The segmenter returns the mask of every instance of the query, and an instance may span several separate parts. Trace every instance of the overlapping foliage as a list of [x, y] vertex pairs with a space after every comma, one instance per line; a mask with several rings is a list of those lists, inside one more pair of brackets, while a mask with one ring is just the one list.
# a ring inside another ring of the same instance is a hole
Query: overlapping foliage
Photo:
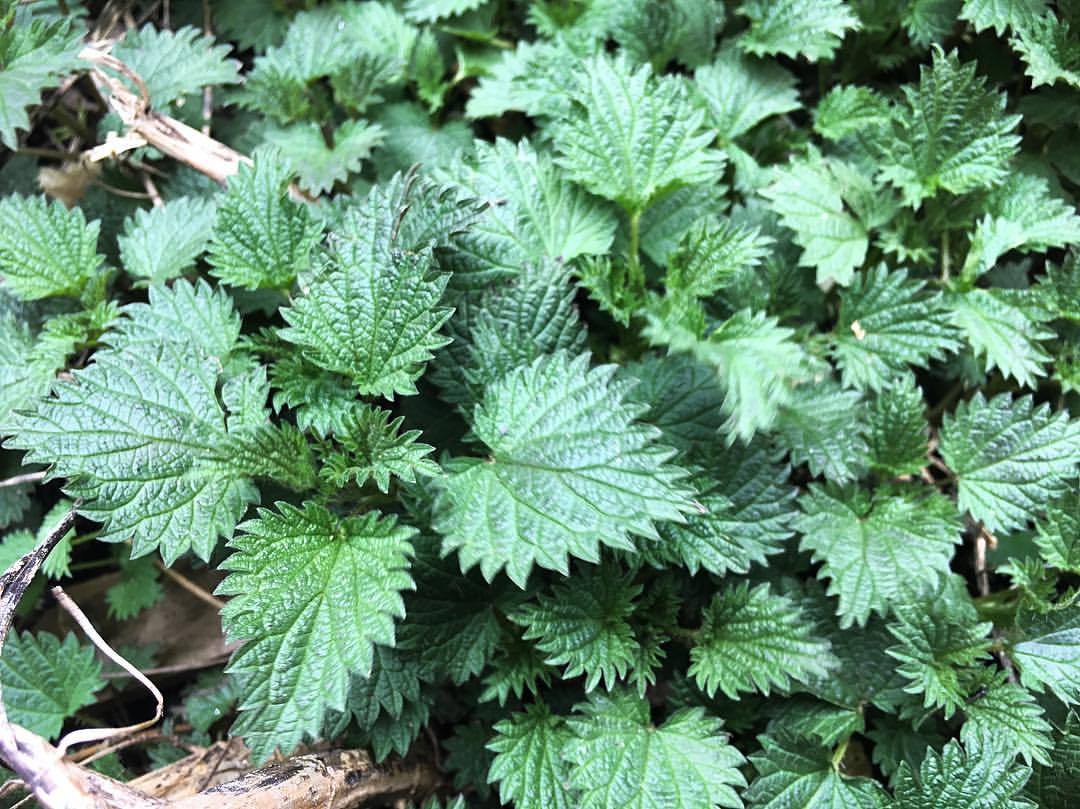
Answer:
[[[1, 561], [17, 560], [77, 497], [81, 521], [45, 564], [53, 579], [110, 564], [121, 576], [105, 598], [115, 620], [134, 620], [163, 596], [154, 561], [216, 569], [225, 635], [242, 643], [219, 678], [170, 706], [198, 736], [242, 734], [258, 760], [325, 737], [370, 746], [380, 758], [439, 743], [455, 806], [576, 807], [1059, 807], [1080, 795], [1080, 497], [1080, 231], [1076, 112], [1080, 109], [1080, 6], [1039, 0], [748, 0], [425, 0], [321, 3], [213, 3], [215, 37], [201, 33], [201, 4], [179, 1], [138, 29], [115, 22], [113, 54], [140, 75], [154, 108], [193, 123], [253, 158], [221, 188], [148, 148], [107, 161], [70, 207], [40, 194], [31, 179], [64, 140], [85, 149], [121, 121], [65, 96], [89, 85], [76, 54], [90, 19], [71, 4], [0, 2], [0, 179], [0, 411], [6, 471], [45, 470], [45, 484], [0, 487]], [[10, 717], [52, 736], [103, 687], [99, 665], [74, 637], [27, 631], [5, 644], [0, 678]]]

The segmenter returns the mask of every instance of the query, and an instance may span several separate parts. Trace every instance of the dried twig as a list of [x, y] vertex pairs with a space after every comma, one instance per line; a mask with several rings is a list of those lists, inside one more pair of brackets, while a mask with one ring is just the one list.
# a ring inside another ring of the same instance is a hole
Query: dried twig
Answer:
[[64, 736], [58, 744], [58, 750], [62, 754], [72, 745], [125, 737], [150, 727], [161, 719], [164, 709], [164, 698], [159, 689], [141, 672], [132, 664], [116, 652], [99, 634], [78, 606], [64, 592], [61, 587], [57, 586], [51, 589], [52, 594], [63, 609], [68, 612], [99, 651], [122, 668], [149, 690], [155, 699], [156, 706], [154, 715], [151, 719], [132, 725], [119, 728], [87, 728], [74, 731]]
[[0, 481], [0, 488], [6, 488], [31, 483], [36, 483], [42, 481], [46, 476], [46, 472], [42, 470], [40, 471], [26, 473], [14, 476]]
[[[202, 109], [202, 116], [203, 124], [201, 130], [204, 135], [209, 136], [211, 131], [211, 124], [213, 109], [213, 89], [212, 85], [208, 85], [203, 88]], [[212, 13], [209, 0], [202, 0], [203, 30], [204, 35], [210, 37], [213, 35], [212, 26]]]
[[142, 182], [147, 194], [151, 200], [154, 207], [162, 207], [164, 203], [158, 190], [150, 175], [146, 172], [141, 173]]
[[225, 602], [217, 598], [200, 586], [177, 571], [165, 565], [159, 560], [155, 559], [154, 564], [160, 571], [184, 589], [193, 595], [219, 611], [224, 608]]
[[[128, 130], [106, 155], [115, 156], [139, 145], [150, 144], [165, 154], [190, 166], [220, 183], [236, 172], [241, 163], [250, 163], [250, 159], [178, 120], [151, 110], [149, 94], [144, 81], [127, 65], [99, 48], [87, 46], [80, 53], [80, 57], [97, 65], [90, 72], [91, 77], [109, 107], [118, 114]], [[133, 93], [120, 81], [104, 72], [103, 67], [114, 70], [129, 78], [137, 88], [138, 93]], [[90, 154], [97, 158], [102, 153], [95, 149]]]
[[[986, 564], [987, 548], [996, 548], [998, 543], [997, 539], [980, 520], [975, 526], [976, 532], [974, 540], [973, 563], [976, 584], [980, 597], [987, 597], [990, 593], [989, 573]], [[1018, 678], [1015, 667], [1011, 659], [1004, 650], [999, 648], [994, 651], [994, 655], [1009, 681], [1014, 684], [1018, 682]], [[996, 627], [991, 633], [996, 641], [1001, 638], [1001, 632]]]

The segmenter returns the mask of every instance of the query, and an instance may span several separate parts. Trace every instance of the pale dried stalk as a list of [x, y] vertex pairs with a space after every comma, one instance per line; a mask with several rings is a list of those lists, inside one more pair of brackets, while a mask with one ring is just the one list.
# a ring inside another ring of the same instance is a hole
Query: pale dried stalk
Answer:
[[106, 151], [99, 147], [88, 152], [88, 159], [101, 159], [106, 156], [115, 156], [126, 150], [149, 144], [165, 154], [190, 166], [222, 184], [238, 170], [240, 163], [251, 163], [250, 159], [203, 133], [174, 118], [152, 110], [145, 82], [123, 62], [93, 46], [86, 46], [80, 53], [80, 58], [117, 71], [131, 79], [139, 91], [138, 95], [131, 92], [124, 84], [98, 68], [90, 70], [92, 78], [112, 110], [117, 113], [127, 129], [122, 137], [113, 141]]
[[46, 471], [36, 471], [17, 475], [0, 481], [0, 488], [6, 488], [31, 483], [36, 483], [42, 481], [46, 476]]
[[155, 699], [156, 705], [154, 716], [150, 719], [136, 724], [119, 728], [87, 728], [74, 731], [64, 736], [58, 744], [58, 751], [62, 756], [71, 745], [101, 741], [127, 736], [146, 729], [155, 724], [161, 719], [164, 709], [164, 697], [158, 688], [132, 664], [116, 652], [99, 634], [81, 610], [64, 592], [61, 587], [57, 586], [50, 591], [63, 609], [68, 612], [95, 646], [111, 660], [127, 672], [151, 692]]

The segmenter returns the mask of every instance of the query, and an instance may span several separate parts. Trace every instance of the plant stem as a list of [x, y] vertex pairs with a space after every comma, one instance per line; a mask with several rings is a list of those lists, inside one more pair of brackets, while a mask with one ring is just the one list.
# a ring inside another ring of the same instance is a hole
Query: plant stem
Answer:
[[848, 736], [839, 744], [833, 753], [831, 759], [831, 764], [834, 771], [839, 771], [839, 767], [842, 762], [850, 741], [850, 736]]
[[639, 257], [640, 227], [641, 211], [637, 210], [630, 215], [629, 228], [628, 272], [630, 282], [636, 295], [644, 292], [645, 284], [644, 274]]
[[34, 483], [41, 482], [45, 477], [46, 471], [36, 471], [17, 475], [0, 481], [0, 488], [4, 488], [16, 486], [28, 483]]
[[942, 267], [941, 274], [941, 279], [943, 283], [948, 283], [950, 276], [949, 231], [947, 229], [942, 232], [941, 243], [941, 263]]

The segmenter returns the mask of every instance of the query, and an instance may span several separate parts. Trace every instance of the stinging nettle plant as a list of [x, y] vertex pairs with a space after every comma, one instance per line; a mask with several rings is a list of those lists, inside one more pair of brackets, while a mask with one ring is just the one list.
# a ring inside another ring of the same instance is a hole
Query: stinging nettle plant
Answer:
[[129, 14], [106, 13], [113, 4], [0, 1], [0, 525], [7, 594], [34, 548], [52, 548], [24, 596], [0, 657], [2, 700], [8, 721], [52, 742], [73, 727], [123, 725], [146, 708], [77, 634], [61, 631], [39, 580], [76, 587], [109, 641], [181, 600], [199, 597], [221, 658], [172, 667], [165, 636], [122, 647], [140, 669], [165, 671], [166, 724], [147, 751], [132, 745], [104, 759], [103, 774], [124, 781], [223, 739], [243, 738], [253, 765], [321, 746], [370, 750], [375, 762], [425, 762], [424, 806], [562, 808], [1069, 807], [1080, 788], [1080, 344], [1080, 169], [1074, 156], [1080, 106], [1080, 4], [1039, 0], [746, 0], [405, 0], [398, 2], [126, 4]]

